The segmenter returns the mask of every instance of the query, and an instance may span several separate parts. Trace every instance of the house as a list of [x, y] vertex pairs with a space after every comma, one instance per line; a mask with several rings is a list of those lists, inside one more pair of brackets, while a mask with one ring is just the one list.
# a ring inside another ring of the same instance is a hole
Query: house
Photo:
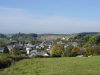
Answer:
[[49, 51], [52, 47], [52, 45], [49, 45], [47, 49], [45, 50]]
[[56, 43], [58, 44], [66, 44], [61, 40]]
[[64, 44], [64, 48], [67, 48], [69, 45], [68, 44]]
[[15, 50], [16, 49], [19, 49], [20, 50], [24, 48], [23, 44], [20, 44], [18, 43], [14, 45]]
[[32, 48], [26, 48], [27, 54], [27, 55], [31, 57], [31, 56], [36, 55], [38, 54], [37, 50], [33, 50]]
[[13, 45], [8, 45], [7, 47], [11, 53], [12, 48], [13, 50]]
[[76, 46], [77, 48], [78, 44], [77, 42], [73, 42], [69, 43], [70, 45], [75, 46]]
[[63, 36], [62, 40], [66, 40], [65, 36], [64, 38]]
[[50, 53], [48, 52], [46, 52], [42, 55], [45, 56], [50, 56]]
[[75, 56], [78, 57], [85, 57], [82, 55], [77, 55], [79, 56]]
[[66, 40], [68, 41], [69, 39], [67, 36]]
[[47, 48], [51, 49], [52, 47], [52, 45], [48, 45], [50, 46]]
[[46, 47], [42, 44], [40, 44], [40, 47], [42, 48]]
[[40, 49], [39, 50], [43, 47], [37, 45], [36, 48], [36, 49]]
[[52, 45], [53, 41], [51, 40], [47, 40], [49, 41], [43, 41], [42, 44], [43, 46], [47, 46]]
[[46, 53], [42, 56], [48, 56], [50, 55]]
[[30, 43], [26, 44], [25, 43], [25, 47], [34, 47], [36, 45], [33, 45]]
[[31, 48], [26, 48], [27, 54], [28, 55], [29, 55], [31, 50], [33, 49]]
[[37, 50], [32, 50], [30, 51], [28, 56], [31, 57], [35, 55], [39, 55], [38, 54]]
[[45, 50], [49, 51], [51, 49], [48, 48]]

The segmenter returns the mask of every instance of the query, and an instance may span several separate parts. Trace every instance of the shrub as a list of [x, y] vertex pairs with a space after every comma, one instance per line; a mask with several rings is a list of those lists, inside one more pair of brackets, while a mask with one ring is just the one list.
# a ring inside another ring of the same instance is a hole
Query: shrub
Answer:
[[0, 68], [4, 68], [9, 66], [10, 65], [11, 65], [12, 60], [9, 55], [5, 54], [1, 54], [3, 55], [0, 55]]
[[11, 56], [7, 54], [4, 54], [0, 55], [0, 69], [3, 68], [5, 68], [9, 66], [13, 63], [20, 60], [25, 59], [30, 59], [27, 57], [15, 56]]

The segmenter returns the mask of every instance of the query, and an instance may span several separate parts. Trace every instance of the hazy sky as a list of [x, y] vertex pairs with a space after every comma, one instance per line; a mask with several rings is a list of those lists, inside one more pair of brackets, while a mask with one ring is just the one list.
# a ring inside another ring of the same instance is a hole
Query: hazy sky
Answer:
[[100, 0], [0, 0], [0, 33], [15, 33], [19, 32], [30, 33], [69, 33], [86, 32], [100, 32]]

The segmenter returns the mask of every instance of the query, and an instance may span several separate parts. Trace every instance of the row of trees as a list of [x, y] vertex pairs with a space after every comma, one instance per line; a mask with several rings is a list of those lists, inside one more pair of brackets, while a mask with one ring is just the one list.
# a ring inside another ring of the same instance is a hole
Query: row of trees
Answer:
[[74, 38], [74, 40], [77, 39], [77, 41], [76, 41], [79, 45], [76, 47], [70, 45], [66, 48], [64, 48], [64, 45], [59, 43], [60, 44], [54, 43], [52, 48], [51, 51], [52, 56], [57, 56], [55, 57], [60, 56], [69, 56], [67, 57], [71, 56], [84, 55], [84, 56], [95, 55], [100, 55], [100, 35], [91, 36], [87, 35], [83, 36], [79, 36]]
[[89, 56], [90, 55], [100, 55], [100, 46], [91, 46], [93, 47], [89, 46], [85, 47], [86, 48], [82, 48], [71, 46], [71, 45], [66, 48], [63, 48], [65, 47], [61, 44], [54, 44], [51, 50], [51, 53], [53, 57], [59, 57], [64, 56], [71, 57], [79, 55]]
[[80, 48], [72, 46], [71, 45], [66, 48], [64, 48], [64, 45], [59, 43], [57, 44], [58, 43], [54, 43], [52, 48], [51, 51], [51, 55], [54, 57], [69, 56], [77, 56], [80, 52]]

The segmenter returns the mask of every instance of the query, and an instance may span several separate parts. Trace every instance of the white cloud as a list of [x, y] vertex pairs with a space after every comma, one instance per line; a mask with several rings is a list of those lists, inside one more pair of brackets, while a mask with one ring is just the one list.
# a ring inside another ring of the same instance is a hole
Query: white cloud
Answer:
[[[92, 20], [77, 18], [62, 17], [56, 16], [51, 16], [53, 17], [47, 16], [36, 15], [34, 14], [26, 13], [27, 11], [23, 9], [15, 8], [1, 8], [0, 6], [0, 11], [2, 11], [2, 13], [0, 13], [0, 32], [9, 32], [7, 33], [12, 32], [29, 32], [44, 33], [70, 33], [79, 32], [92, 31], [96, 31], [100, 32], [99, 27], [100, 29], [100, 20]], [[12, 11], [10, 14], [9, 11]]]

